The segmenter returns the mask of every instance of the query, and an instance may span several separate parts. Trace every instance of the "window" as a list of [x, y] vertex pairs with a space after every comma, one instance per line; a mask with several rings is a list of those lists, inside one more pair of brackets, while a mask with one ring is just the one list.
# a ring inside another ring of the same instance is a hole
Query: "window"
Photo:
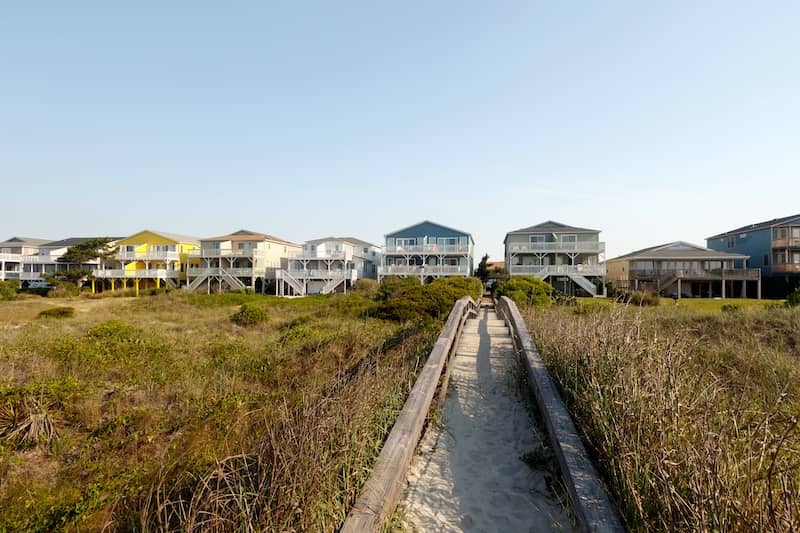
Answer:
[[727, 239], [726, 247], [729, 248], [735, 248], [736, 245], [735, 236], [729, 236]]
[[573, 243], [577, 242], [577, 236], [573, 234], [574, 235], [566, 235], [566, 234], [560, 236], [560, 241], [563, 243]]
[[448, 237], [446, 238], [438, 238], [437, 240], [437, 244], [444, 245], [456, 245], [459, 243], [459, 239], [456, 237]]
[[366, 254], [367, 254], [369, 250], [368, 251], [368, 247], [364, 247], [363, 249], [363, 253]]
[[529, 235], [529, 243], [533, 244], [534, 243], [544, 243], [547, 237], [543, 234], [532, 234], [534, 235]]
[[800, 238], [800, 227], [792, 227], [791, 230], [792, 238], [796, 239]]
[[131, 252], [131, 253], [135, 252], [135, 245], [126, 245], [125, 248], [125, 252]]
[[764, 254], [762, 260], [763, 260], [763, 264], [764, 266], [768, 266], [770, 264], [769, 259], [769, 254]]

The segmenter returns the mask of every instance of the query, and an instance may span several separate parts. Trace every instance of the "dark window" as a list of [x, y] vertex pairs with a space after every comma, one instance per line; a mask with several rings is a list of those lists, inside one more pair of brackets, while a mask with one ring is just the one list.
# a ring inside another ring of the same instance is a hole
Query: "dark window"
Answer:
[[763, 264], [764, 266], [768, 266], [769, 264], [769, 254], [764, 254], [763, 257]]

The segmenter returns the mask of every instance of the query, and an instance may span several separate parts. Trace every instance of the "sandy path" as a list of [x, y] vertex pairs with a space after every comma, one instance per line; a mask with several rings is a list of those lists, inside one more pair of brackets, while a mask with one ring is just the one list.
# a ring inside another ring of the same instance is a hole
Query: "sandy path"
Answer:
[[443, 427], [428, 427], [409, 471], [408, 484], [401, 505], [407, 526], [418, 531], [472, 531], [533, 532], [572, 529], [566, 513], [547, 489], [544, 472], [534, 471], [521, 460], [521, 456], [538, 448], [541, 437], [532, 426], [525, 398], [521, 397], [517, 384], [516, 363], [511, 339], [505, 326], [492, 309], [482, 309], [480, 317], [468, 321], [458, 346], [443, 414]]

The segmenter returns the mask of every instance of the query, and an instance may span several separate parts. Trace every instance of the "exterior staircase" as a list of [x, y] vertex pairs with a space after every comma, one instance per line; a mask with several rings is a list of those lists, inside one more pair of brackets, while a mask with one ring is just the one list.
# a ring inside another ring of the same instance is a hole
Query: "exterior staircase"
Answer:
[[219, 272], [220, 277], [228, 284], [230, 288], [236, 290], [241, 289], [245, 289], [246, 285], [237, 278], [229, 273], [224, 269], [220, 267]]
[[596, 285], [587, 279], [583, 276], [578, 274], [568, 274], [569, 278], [577, 284], [587, 292], [594, 297], [599, 297], [604, 295], [598, 294]]
[[292, 288], [296, 295], [302, 296], [306, 296], [306, 288], [305, 284], [301, 282], [291, 275], [288, 271], [281, 269], [276, 270], [276, 280], [281, 280], [285, 282]]

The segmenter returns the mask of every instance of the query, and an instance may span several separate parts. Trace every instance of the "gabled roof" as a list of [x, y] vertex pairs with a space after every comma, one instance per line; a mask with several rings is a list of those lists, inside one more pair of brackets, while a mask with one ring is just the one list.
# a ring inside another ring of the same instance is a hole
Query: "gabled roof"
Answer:
[[202, 241], [261, 241], [266, 240], [278, 243], [299, 246], [298, 244], [267, 234], [241, 229], [230, 234], [216, 237], [203, 238]]
[[44, 239], [24, 237], [15, 236], [10, 238], [6, 241], [0, 242], [0, 245], [5, 244], [28, 245], [36, 246], [40, 246], [50, 241], [48, 239]]
[[145, 233], [151, 233], [159, 236], [165, 239], [173, 241], [177, 243], [199, 243], [199, 239], [196, 237], [177, 234], [153, 230], [145, 229], [128, 236], [120, 240], [127, 240], [138, 235]]
[[107, 238], [111, 240], [111, 242], [116, 241], [122, 239], [122, 237], [71, 237], [73, 238], [68, 238], [57, 241], [50, 241], [40, 247], [45, 248], [60, 248], [73, 246], [87, 241], [92, 239]]
[[600, 230], [591, 229], [571, 226], [551, 220], [546, 221], [536, 225], [508, 232], [508, 234], [542, 233], [562, 233], [566, 232], [577, 233], [599, 233]]
[[385, 235], [385, 237], [390, 237], [396, 234], [401, 233], [413, 228], [427, 224], [441, 228], [456, 233], [468, 236], [474, 244], [474, 239], [470, 233], [437, 223], [426, 219], [420, 222], [394, 231]]
[[677, 260], [727, 260], [746, 259], [750, 257], [748, 255], [717, 251], [683, 241], [677, 241], [670, 243], [660, 245], [639, 250], [608, 260], [608, 262], [620, 260], [668, 260], [672, 259]]
[[317, 244], [322, 242], [333, 241], [337, 241], [346, 242], [357, 245], [362, 246], [366, 246], [380, 248], [376, 245], [363, 240], [352, 237], [339, 237], [331, 236], [328, 237], [306, 241], [306, 243], [311, 244]]
[[800, 223], [800, 214], [794, 215], [770, 220], [745, 226], [724, 232], [707, 238], [707, 240], [711, 240], [728, 236], [732, 234], [738, 234], [765, 229], [796, 221]]

